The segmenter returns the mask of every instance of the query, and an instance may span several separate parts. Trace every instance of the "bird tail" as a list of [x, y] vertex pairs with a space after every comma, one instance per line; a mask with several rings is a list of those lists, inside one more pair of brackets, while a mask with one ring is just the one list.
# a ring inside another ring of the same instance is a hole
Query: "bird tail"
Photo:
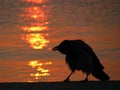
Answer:
[[102, 81], [109, 80], [111, 78], [102, 70], [95, 70], [97, 71], [93, 71], [92, 74], [93, 76]]

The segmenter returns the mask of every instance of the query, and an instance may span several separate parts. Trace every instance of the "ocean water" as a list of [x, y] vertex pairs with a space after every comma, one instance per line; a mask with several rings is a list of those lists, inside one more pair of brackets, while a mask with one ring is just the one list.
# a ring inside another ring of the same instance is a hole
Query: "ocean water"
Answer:
[[[120, 69], [119, 71], [120, 65], [120, 37], [119, 39], [120, 33], [120, 0], [0, 0], [0, 58], [0, 82], [45, 82], [58, 81], [62, 81], [66, 78], [70, 71], [68, 67], [65, 62], [64, 57], [66, 57], [58, 52], [52, 52], [52, 48], [57, 45], [62, 41], [66, 39], [81, 39], [88, 43], [94, 50], [101, 62], [105, 67], [105, 71], [109, 74], [112, 80], [120, 80]], [[83, 80], [86, 75], [80, 72], [76, 71], [76, 73], [71, 76], [70, 80]], [[90, 75], [89, 80], [97, 80]]]

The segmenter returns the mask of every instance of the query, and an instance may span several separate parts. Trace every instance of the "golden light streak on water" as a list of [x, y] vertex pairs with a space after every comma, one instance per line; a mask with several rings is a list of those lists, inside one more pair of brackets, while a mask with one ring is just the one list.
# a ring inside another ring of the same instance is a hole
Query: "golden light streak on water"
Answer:
[[42, 7], [34, 6], [26, 8], [24, 8], [24, 10], [25, 14], [21, 14], [22, 17], [33, 18], [31, 19], [39, 20], [45, 22], [43, 21], [47, 20], [47, 17], [46, 12], [48, 12], [44, 10], [46, 10], [45, 7], [47, 6], [43, 5]]
[[28, 32], [32, 32], [39, 31], [48, 30], [48, 27], [46, 26], [37, 26], [29, 27], [25, 26], [21, 28], [23, 29], [23, 30]]
[[[42, 6], [34, 5], [21, 9], [23, 10], [23, 13], [21, 15], [22, 18], [25, 18], [21, 21], [24, 23], [24, 22], [28, 24], [27, 25], [21, 26], [21, 30], [25, 32], [26, 33], [22, 34], [22, 40], [31, 45], [29, 46], [34, 49], [44, 49], [42, 48], [47, 47], [47, 45], [49, 42], [50, 41], [45, 38], [49, 35], [47, 32], [47, 30], [49, 30], [48, 23], [49, 25], [47, 12], [48, 10], [46, 8], [47, 6], [42, 3], [44, 3], [48, 1], [49, 0], [22, 0], [25, 2], [36, 3], [43, 4]], [[45, 31], [46, 31], [46, 33], [44, 32], [44, 34], [41, 32]]]
[[39, 4], [44, 3], [50, 0], [24, 0], [22, 1], [33, 3], [38, 3]]
[[45, 62], [44, 65], [48, 65], [53, 63], [52, 62]]
[[26, 41], [26, 43], [29, 43], [30, 44], [30, 48], [31, 47], [34, 49], [42, 49], [43, 47], [47, 47], [47, 44], [50, 42], [44, 38], [44, 35], [37, 33], [33, 34], [30, 34], [22, 35], [22, 39]]
[[31, 75], [29, 76], [34, 77], [35, 80], [39, 80], [40, 77], [43, 77], [50, 76], [50, 70], [42, 67], [45, 67], [47, 65], [51, 65], [53, 63], [51, 62], [43, 62], [45, 63], [40, 62], [37, 60], [31, 60], [33, 61], [29, 61], [28, 66], [30, 66], [33, 70], [34, 68], [34, 72], [29, 74]]
[[42, 63], [38, 63], [38, 61], [30, 61], [28, 65], [32, 67], [33, 68], [35, 68], [37, 66], [42, 66], [43, 64]]

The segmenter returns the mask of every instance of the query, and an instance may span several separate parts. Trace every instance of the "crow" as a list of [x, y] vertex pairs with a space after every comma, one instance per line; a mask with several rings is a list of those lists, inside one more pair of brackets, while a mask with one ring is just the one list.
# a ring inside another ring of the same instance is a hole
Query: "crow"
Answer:
[[58, 51], [65, 55], [66, 65], [67, 63], [69, 67], [71, 71], [71, 72], [68, 76], [64, 81], [64, 82], [69, 81], [70, 81], [69, 79], [70, 77], [76, 70], [81, 71], [86, 74], [86, 79], [85, 77], [84, 81], [88, 81], [88, 76], [91, 74], [96, 78], [102, 81], [108, 80], [111, 78], [103, 71], [104, 67], [100, 62], [98, 58], [91, 47], [85, 42], [82, 40], [65, 40], [63, 41], [57, 46], [53, 48], [53, 51]]

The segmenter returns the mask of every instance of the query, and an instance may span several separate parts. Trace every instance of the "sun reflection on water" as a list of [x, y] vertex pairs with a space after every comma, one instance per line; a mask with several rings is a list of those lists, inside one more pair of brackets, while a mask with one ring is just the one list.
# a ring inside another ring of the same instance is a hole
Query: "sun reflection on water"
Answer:
[[31, 47], [35, 49], [42, 49], [43, 47], [47, 47], [47, 43], [48, 43], [50, 42], [43, 37], [46, 36], [38, 33], [34, 33], [36, 34], [33, 33], [31, 34], [27, 34], [23, 35], [25, 34], [22, 35], [22, 39], [26, 41], [26, 42], [30, 44], [30, 48]]
[[50, 0], [24, 0], [22, 1], [33, 3], [37, 3], [40, 4], [48, 1]]
[[[47, 12], [50, 10], [48, 10], [46, 5], [44, 5], [45, 2], [47, 2], [50, 0], [23, 0], [23, 2], [32, 3], [33, 3], [44, 4], [41, 6], [36, 5], [32, 5], [23, 9], [22, 8], [23, 12], [21, 15], [22, 19], [23, 17], [22, 22], [26, 24], [23, 24], [23, 26], [21, 26], [21, 30], [25, 32], [21, 35], [22, 41], [23, 39], [26, 43], [30, 44], [30, 47], [34, 49], [44, 49], [42, 48], [47, 47], [47, 45], [50, 41], [47, 39], [45, 38], [50, 35], [48, 34], [50, 33], [47, 33], [47, 30], [49, 30], [48, 24], [49, 24], [48, 20], [48, 16]], [[43, 31], [46, 31], [46, 32], [43, 33]]]
[[51, 63], [53, 62], [46, 62], [42, 63], [37, 60], [32, 60], [34, 61], [30, 61], [28, 64], [33, 70], [34, 68], [34, 72], [29, 74], [31, 75], [29, 76], [34, 77], [35, 80], [38, 81], [39, 81], [39, 78], [42, 77], [50, 76], [50, 70], [45, 68], [44, 67], [44, 66], [49, 65], [53, 64]]
[[25, 26], [21, 28], [23, 29], [23, 30], [28, 32], [32, 32], [39, 31], [48, 30], [48, 27], [46, 26], [37, 26], [29, 27]]
[[43, 22], [47, 20], [48, 18], [47, 19], [47, 14], [45, 13], [47, 13], [46, 9], [47, 9], [46, 5], [44, 5], [40, 7], [38, 6], [33, 6], [25, 8], [24, 9], [24, 13], [26, 14], [21, 14], [22, 17], [30, 18], [33, 19], [43, 21]]

